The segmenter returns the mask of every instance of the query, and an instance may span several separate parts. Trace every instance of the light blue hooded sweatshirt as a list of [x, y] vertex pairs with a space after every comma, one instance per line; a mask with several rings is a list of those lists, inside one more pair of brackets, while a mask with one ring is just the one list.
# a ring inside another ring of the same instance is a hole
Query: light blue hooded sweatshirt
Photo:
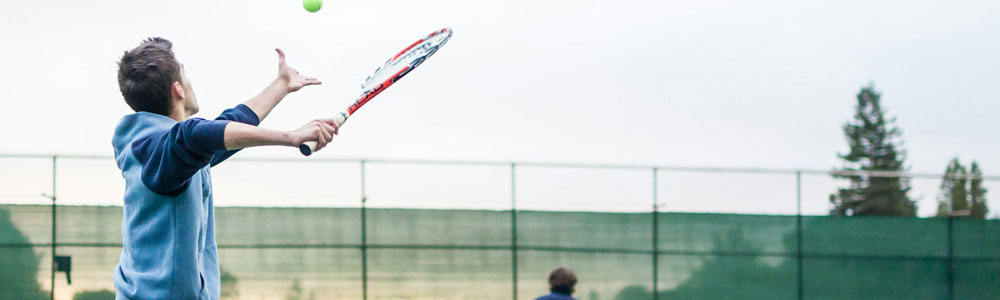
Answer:
[[139, 112], [123, 117], [116, 129], [112, 142], [115, 150], [116, 162], [126, 182], [124, 197], [124, 216], [122, 226], [123, 248], [119, 263], [113, 272], [117, 299], [218, 299], [220, 294], [220, 278], [215, 233], [214, 211], [210, 167], [220, 163], [238, 151], [226, 151], [223, 138], [225, 127], [231, 121], [257, 125], [260, 118], [244, 104], [225, 111], [215, 121], [195, 118], [180, 122], [159, 114]]

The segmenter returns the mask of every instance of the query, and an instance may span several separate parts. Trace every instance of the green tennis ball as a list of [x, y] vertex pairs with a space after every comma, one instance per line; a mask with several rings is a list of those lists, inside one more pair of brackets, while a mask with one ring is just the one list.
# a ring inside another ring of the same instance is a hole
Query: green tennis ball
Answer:
[[303, 7], [308, 11], [312, 13], [317, 12], [322, 6], [322, 0], [303, 0]]

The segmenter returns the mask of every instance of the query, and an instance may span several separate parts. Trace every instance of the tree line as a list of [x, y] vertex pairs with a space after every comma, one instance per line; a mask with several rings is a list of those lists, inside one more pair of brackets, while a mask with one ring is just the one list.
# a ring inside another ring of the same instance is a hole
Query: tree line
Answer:
[[[829, 196], [831, 205], [830, 214], [837, 216], [916, 216], [917, 203], [907, 195], [911, 189], [910, 178], [903, 176], [872, 176], [866, 171], [901, 172], [908, 171], [902, 131], [896, 123], [896, 117], [887, 117], [887, 111], [881, 101], [881, 94], [871, 84], [861, 88], [856, 97], [855, 115], [842, 126], [849, 148], [847, 153], [837, 154], [844, 164], [835, 177], [846, 180], [850, 183]], [[977, 161], [972, 161], [969, 170], [956, 157], [947, 166], [941, 181], [936, 217], [952, 217], [959, 216], [980, 219], [984, 219], [989, 211], [986, 200], [987, 190], [983, 183], [983, 172]]]

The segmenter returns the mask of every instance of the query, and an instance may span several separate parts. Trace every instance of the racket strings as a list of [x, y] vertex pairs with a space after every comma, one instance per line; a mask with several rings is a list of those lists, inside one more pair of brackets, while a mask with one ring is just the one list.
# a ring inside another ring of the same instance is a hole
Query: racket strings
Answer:
[[391, 77], [396, 75], [401, 69], [408, 67], [412, 68], [417, 66], [421, 63], [428, 57], [433, 54], [443, 45], [447, 42], [451, 35], [451, 31], [449, 30], [440, 34], [436, 33], [413, 45], [408, 49], [394, 58], [387, 61], [384, 65], [377, 68], [372, 74], [367, 77], [362, 84], [362, 90], [368, 90], [375, 87]]

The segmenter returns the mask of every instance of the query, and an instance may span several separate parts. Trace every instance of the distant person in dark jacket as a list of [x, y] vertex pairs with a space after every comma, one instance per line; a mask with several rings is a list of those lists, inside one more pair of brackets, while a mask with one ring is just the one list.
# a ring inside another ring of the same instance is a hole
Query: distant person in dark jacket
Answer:
[[574, 292], [574, 287], [577, 282], [577, 278], [573, 271], [567, 268], [561, 267], [552, 271], [549, 276], [548, 280], [550, 287], [550, 294], [544, 295], [537, 298], [534, 300], [577, 300], [570, 295]]

